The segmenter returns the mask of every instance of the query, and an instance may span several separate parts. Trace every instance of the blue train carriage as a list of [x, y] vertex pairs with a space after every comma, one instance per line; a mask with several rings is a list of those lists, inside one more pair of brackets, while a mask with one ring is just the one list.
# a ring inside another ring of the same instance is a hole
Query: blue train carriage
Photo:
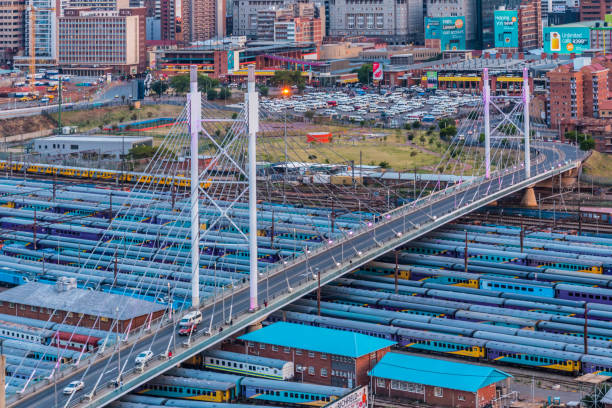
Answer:
[[582, 356], [581, 360], [583, 373], [594, 373], [608, 376], [612, 376], [612, 358], [602, 357], [602, 356], [586, 354]]
[[607, 288], [591, 287], [573, 285], [563, 284], [557, 284], [556, 287], [557, 297], [561, 299], [584, 301], [590, 303], [595, 303], [612, 304], [612, 290]]
[[281, 360], [219, 350], [211, 350], [206, 352], [204, 359], [204, 368], [226, 372], [277, 380], [288, 380], [293, 378], [294, 372], [294, 366], [293, 362]]
[[485, 357], [485, 347], [486, 341], [469, 337], [407, 329], [401, 329], [397, 330], [397, 339], [400, 346], [432, 353], [438, 353], [458, 355], [479, 359]]
[[227, 381], [206, 380], [200, 379], [169, 376], [164, 375], [158, 377], [139, 387], [136, 392], [139, 394], [146, 395], [213, 402], [230, 402], [236, 398], [236, 383]]
[[520, 279], [506, 278], [493, 278], [495, 277], [486, 278], [482, 277], [480, 280], [480, 285], [481, 289], [485, 289], [507, 293], [519, 293], [551, 298], [555, 297], [555, 290], [552, 284], [545, 282], [537, 282]]
[[292, 404], [322, 407], [342, 397], [351, 391], [350, 389], [319, 385], [254, 378], [244, 377], [240, 384], [242, 397], [252, 400], [259, 400], [287, 404]]
[[486, 343], [487, 355], [487, 359], [491, 361], [497, 361], [513, 365], [528, 366], [576, 375], [580, 372], [581, 366], [580, 359], [582, 354], [557, 350], [499, 342], [495, 341], [489, 341]]

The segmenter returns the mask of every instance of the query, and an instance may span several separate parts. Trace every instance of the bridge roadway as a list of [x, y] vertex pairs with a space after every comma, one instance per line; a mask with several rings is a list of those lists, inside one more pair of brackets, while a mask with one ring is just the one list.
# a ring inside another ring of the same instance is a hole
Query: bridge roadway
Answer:
[[[393, 210], [376, 223], [325, 247], [317, 248], [297, 259], [260, 274], [259, 297], [261, 303], [267, 299], [268, 306], [249, 313], [249, 292], [248, 283], [235, 288], [232, 293], [226, 293], [222, 304], [221, 296], [215, 301], [202, 306], [203, 319], [201, 328], [205, 328], [212, 319], [213, 332], [207, 336], [203, 330], [191, 339], [188, 346], [183, 345], [184, 338], [173, 338], [176, 326], [167, 322], [152, 331], [125, 344], [121, 352], [121, 364], [124, 368], [123, 385], [117, 389], [110, 384], [117, 377], [119, 354], [108, 352], [89, 362], [81, 362], [80, 366], [67, 369], [57, 381], [30, 387], [17, 399], [13, 397], [7, 401], [10, 407], [26, 408], [71, 407], [101, 407], [190, 357], [220, 342], [230, 335], [264, 318], [268, 314], [318, 288], [314, 273], [321, 272], [321, 286], [349, 272], [359, 266], [442, 225], [500, 198], [580, 165], [586, 154], [577, 150], [573, 146], [557, 143], [549, 143], [539, 147], [540, 157], [532, 167], [530, 180], [525, 180], [523, 169], [511, 170], [480, 183], [463, 183], [455, 191], [436, 193], [432, 199], [415, 208], [403, 207]], [[145, 349], [151, 349], [156, 357], [141, 374], [134, 369], [134, 356]], [[61, 393], [64, 386], [76, 379], [84, 381], [86, 388], [71, 399]], [[231, 312], [234, 317], [230, 325], [225, 318]], [[172, 358], [164, 356], [170, 343]]]

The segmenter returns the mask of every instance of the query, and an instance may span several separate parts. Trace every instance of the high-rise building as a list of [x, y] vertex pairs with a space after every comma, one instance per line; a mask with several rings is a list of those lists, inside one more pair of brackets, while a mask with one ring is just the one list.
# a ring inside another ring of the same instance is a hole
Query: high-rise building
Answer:
[[[478, 24], [481, 19], [479, 15], [478, 5], [476, 0], [427, 0], [427, 17], [465, 17], [465, 39], [467, 48], [477, 48], [481, 47], [482, 27], [478, 27]], [[495, 8], [491, 9], [487, 4], [486, 9], [490, 10], [492, 22], [492, 14]]]
[[522, 0], [518, 10], [518, 27], [519, 49], [522, 51], [527, 51], [537, 49], [541, 49], [543, 45], [541, 8], [541, 4], [540, 0]]
[[612, 0], [581, 0], [580, 5], [580, 20], [583, 21], [600, 20], [604, 20], [606, 14], [612, 14]]
[[59, 64], [63, 66], [65, 72], [83, 75], [98, 75], [108, 70], [125, 74], [135, 74], [143, 71], [146, 67], [145, 26], [146, 12], [145, 8], [128, 8], [110, 11], [79, 9], [68, 9], [64, 11], [64, 16], [59, 19]]
[[324, 7], [309, 3], [300, 2], [279, 8], [271, 8], [267, 10], [260, 10], [257, 14], [257, 39], [265, 41], [313, 42], [317, 44], [321, 44], [325, 33], [325, 22]]
[[278, 9], [291, 2], [290, 0], [260, 0], [256, 1], [248, 0], [234, 0], [232, 9], [233, 17], [233, 35], [238, 36], [245, 36], [250, 39], [254, 39], [257, 38], [258, 30], [258, 11], [267, 11], [273, 9]]
[[25, 0], [4, 0], [0, 2], [0, 63], [5, 63], [11, 60], [13, 56], [24, 48], [24, 34]]
[[205, 41], [214, 38], [223, 38], [225, 35], [225, 20], [226, 16], [225, 7], [225, 0], [187, 0], [182, 3], [183, 14], [182, 29], [184, 32], [184, 41], [191, 42]]
[[391, 44], [421, 43], [423, 39], [424, 27], [423, 2], [416, 0], [329, 0], [329, 17], [327, 21], [329, 25], [329, 35], [333, 37], [350, 36], [364, 36], [372, 38], [379, 38]]
[[610, 94], [608, 82], [609, 68], [596, 61], [591, 64], [591, 58], [582, 57], [574, 59], [572, 64], [562, 65], [547, 73], [549, 80], [549, 112], [550, 124], [552, 128], [559, 128], [563, 123], [586, 118], [600, 118], [600, 108], [609, 98]]
[[24, 31], [24, 56], [18, 56], [14, 57], [14, 67], [24, 70], [28, 70], [30, 63], [30, 21], [31, 23], [30, 13], [35, 13], [35, 36], [34, 47], [35, 63], [37, 67], [49, 67], [57, 65], [58, 37], [58, 33], [57, 26], [60, 9], [58, 0], [29, 0], [26, 4]]

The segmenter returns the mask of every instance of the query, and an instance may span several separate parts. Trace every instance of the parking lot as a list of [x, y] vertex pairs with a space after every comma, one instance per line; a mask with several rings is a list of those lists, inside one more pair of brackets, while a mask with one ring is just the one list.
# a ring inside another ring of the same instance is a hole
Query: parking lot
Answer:
[[343, 91], [331, 91], [327, 92], [315, 90], [301, 95], [293, 95], [281, 98], [264, 98], [262, 102], [263, 108], [271, 112], [292, 115], [302, 115], [311, 110], [315, 115], [352, 122], [373, 121], [375, 125], [389, 127], [402, 127], [404, 123], [417, 121], [432, 122], [443, 117], [457, 117], [464, 107], [464, 114], [479, 104], [481, 97], [476, 95], [462, 94], [456, 91], [439, 90], [434, 92], [425, 92], [423, 89], [416, 87], [377, 92], [375, 89], [367, 92], [360, 88], [354, 88]]

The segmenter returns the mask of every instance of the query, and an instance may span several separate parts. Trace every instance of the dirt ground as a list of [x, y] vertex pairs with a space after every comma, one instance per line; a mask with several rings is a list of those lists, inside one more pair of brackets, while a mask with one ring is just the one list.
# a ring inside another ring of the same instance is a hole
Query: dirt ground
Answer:
[[56, 127], [57, 125], [55, 121], [47, 116], [39, 115], [40, 116], [6, 119], [0, 120], [0, 135], [5, 136], [9, 136], [23, 134]]

